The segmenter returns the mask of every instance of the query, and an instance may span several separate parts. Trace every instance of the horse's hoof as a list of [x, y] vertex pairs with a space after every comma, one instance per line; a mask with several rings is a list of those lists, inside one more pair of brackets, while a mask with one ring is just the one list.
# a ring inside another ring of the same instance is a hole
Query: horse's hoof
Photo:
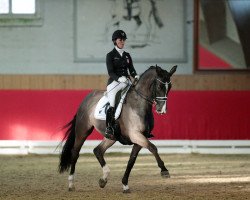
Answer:
[[170, 178], [170, 176], [169, 171], [162, 171], [161, 174], [162, 177], [165, 178]]
[[100, 180], [99, 178], [99, 185], [102, 189], [103, 188], [105, 187], [107, 183], [107, 179], [105, 180], [101, 178]]
[[67, 191], [75, 191], [75, 187], [71, 187], [67, 189], [69, 190]]
[[130, 189], [126, 189], [128, 190], [123, 190], [123, 193], [126, 194], [131, 193]]

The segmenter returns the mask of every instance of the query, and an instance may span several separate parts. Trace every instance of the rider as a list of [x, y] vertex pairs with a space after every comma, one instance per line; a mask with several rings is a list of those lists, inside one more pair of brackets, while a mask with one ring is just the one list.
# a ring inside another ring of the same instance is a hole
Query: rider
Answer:
[[129, 53], [124, 51], [123, 49], [127, 38], [126, 33], [122, 30], [115, 30], [112, 36], [112, 40], [115, 46], [113, 50], [108, 53], [106, 57], [106, 64], [109, 76], [108, 82], [107, 85], [107, 89], [108, 99], [110, 104], [110, 108], [107, 110], [106, 121], [106, 125], [107, 127], [105, 133], [107, 138], [114, 138], [114, 131], [113, 126], [115, 122], [115, 108], [114, 110], [115, 104], [115, 97], [118, 91], [122, 90], [123, 89], [127, 86], [129, 74], [133, 77], [138, 80], [139, 78], [133, 65], [132, 59]]

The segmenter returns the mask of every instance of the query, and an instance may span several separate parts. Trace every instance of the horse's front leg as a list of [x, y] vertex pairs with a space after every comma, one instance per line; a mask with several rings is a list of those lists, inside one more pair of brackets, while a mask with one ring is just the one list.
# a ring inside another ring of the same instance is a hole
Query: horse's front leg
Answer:
[[127, 167], [122, 180], [123, 188], [123, 192], [126, 193], [130, 193], [130, 190], [128, 184], [128, 179], [131, 171], [133, 167], [139, 152], [140, 151], [142, 147], [136, 144], [135, 144], [132, 149], [129, 160], [127, 166]]
[[130, 138], [133, 143], [137, 144], [142, 147], [147, 148], [155, 157], [158, 165], [161, 170], [161, 176], [163, 177], [170, 178], [170, 176], [169, 172], [165, 166], [164, 162], [163, 162], [158, 153], [158, 150], [156, 146], [152, 143], [143, 135], [138, 133], [139, 134], [135, 134]]
[[148, 140], [149, 145], [148, 143], [148, 148], [151, 153], [155, 156], [158, 166], [161, 170], [161, 176], [166, 178], [170, 178], [170, 176], [169, 172], [165, 166], [164, 162], [163, 162], [158, 153], [158, 149], [157, 148], [154, 144], [149, 141]]
[[99, 179], [99, 186], [102, 188], [104, 188], [107, 182], [110, 171], [109, 167], [108, 167], [104, 158], [104, 154], [108, 148], [112, 146], [116, 141], [111, 140], [104, 138], [102, 142], [96, 147], [95, 147], [93, 151], [103, 170], [103, 177]]

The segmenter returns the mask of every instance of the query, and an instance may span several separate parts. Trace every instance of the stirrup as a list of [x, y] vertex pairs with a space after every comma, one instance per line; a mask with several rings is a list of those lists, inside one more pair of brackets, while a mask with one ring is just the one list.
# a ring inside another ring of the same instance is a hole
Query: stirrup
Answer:
[[105, 137], [112, 140], [115, 140], [114, 131], [113, 127], [112, 126], [108, 126], [106, 129], [105, 133]]

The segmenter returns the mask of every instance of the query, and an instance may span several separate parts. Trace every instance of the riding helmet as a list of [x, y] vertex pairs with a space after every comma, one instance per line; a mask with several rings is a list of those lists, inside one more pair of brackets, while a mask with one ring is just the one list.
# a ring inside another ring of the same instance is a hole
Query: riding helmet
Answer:
[[114, 41], [119, 38], [122, 39], [126, 40], [127, 38], [126, 33], [122, 30], [118, 30], [114, 31], [114, 32], [112, 36], [112, 41]]

